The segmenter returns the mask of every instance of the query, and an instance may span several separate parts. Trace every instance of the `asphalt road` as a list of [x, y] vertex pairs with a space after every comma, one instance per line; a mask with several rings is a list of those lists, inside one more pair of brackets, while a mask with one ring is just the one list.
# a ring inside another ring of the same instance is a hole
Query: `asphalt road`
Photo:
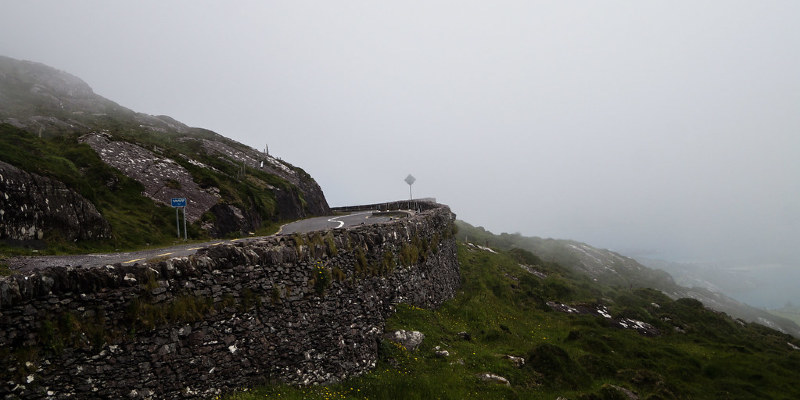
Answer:
[[[266, 238], [262, 236], [232, 239], [218, 240], [201, 243], [185, 244], [168, 247], [127, 252], [92, 254], [45, 256], [13, 257], [3, 261], [12, 269], [25, 272], [52, 266], [80, 266], [88, 268], [97, 267], [119, 263], [123, 265], [131, 265], [158, 258], [165, 258], [184, 257], [194, 254], [200, 249], [229, 243], [246, 242]], [[371, 211], [366, 212], [357, 212], [340, 216], [317, 217], [301, 220], [284, 225], [276, 235], [284, 235], [296, 233], [305, 233], [359, 225], [368, 225], [388, 221], [393, 217], [387, 216], [373, 216]]]
[[363, 211], [340, 216], [311, 218], [294, 222], [286, 225], [282, 227], [278, 234], [283, 234], [302, 233], [347, 227], [365, 224], [366, 225], [379, 223], [389, 221], [392, 217], [373, 215], [373, 211]]

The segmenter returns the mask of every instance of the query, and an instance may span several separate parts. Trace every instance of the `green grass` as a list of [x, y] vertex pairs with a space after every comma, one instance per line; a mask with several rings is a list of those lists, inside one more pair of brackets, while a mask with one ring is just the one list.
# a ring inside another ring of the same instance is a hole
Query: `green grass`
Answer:
[[[47, 247], [41, 250], [43, 254], [80, 252], [138, 248], [148, 244], [168, 244], [174, 235], [173, 210], [142, 196], [143, 187], [137, 182], [123, 175], [103, 162], [89, 146], [78, 142], [76, 134], [42, 139], [8, 125], [0, 124], [0, 159], [26, 171], [53, 178], [62, 182], [93, 203], [112, 227], [112, 238], [107, 240], [67, 241], [56, 231], [47, 232], [45, 236]], [[7, 254], [30, 254], [29, 250], [1, 244], [0, 252]]]
[[180, 296], [169, 302], [154, 304], [145, 299], [136, 299], [129, 304], [127, 312], [127, 322], [131, 325], [129, 329], [138, 330], [151, 330], [165, 325], [183, 322], [193, 322], [201, 319], [205, 316], [219, 311], [215, 308], [234, 304], [229, 301], [224, 302], [221, 306], [214, 304], [213, 299], [204, 297], [188, 296]]
[[[758, 325], [737, 323], [726, 316], [705, 309], [695, 301], [687, 299], [673, 301], [657, 291], [646, 289], [633, 290], [599, 285], [571, 273], [557, 264], [544, 262], [524, 250], [493, 254], [459, 245], [463, 286], [456, 296], [436, 311], [401, 304], [396, 314], [387, 321], [387, 330], [405, 329], [421, 331], [427, 336], [418, 351], [410, 352], [386, 340], [381, 341], [378, 366], [368, 374], [333, 385], [297, 388], [283, 385], [268, 386], [228, 395], [229, 399], [243, 400], [269, 398], [313, 399], [555, 399], [560, 396], [572, 399], [615, 399], [619, 394], [609, 384], [628, 388], [644, 399], [781, 399], [800, 398], [800, 389], [796, 384], [800, 374], [800, 351], [790, 351], [787, 341], [798, 344], [798, 340]], [[658, 337], [645, 337], [633, 331], [610, 327], [604, 318], [585, 315], [571, 315], [551, 311], [544, 303], [548, 300], [572, 303], [601, 302], [610, 306], [615, 315], [635, 314], [664, 332]], [[511, 387], [482, 382], [475, 375], [490, 371], [509, 379]], [[549, 274], [547, 279], [536, 278], [519, 267], [521, 261]], [[525, 367], [517, 368], [502, 355], [522, 356], [527, 360]], [[436, 345], [450, 352], [449, 358], [439, 358], [433, 353]], [[675, 332], [674, 325], [685, 327], [687, 333]], [[468, 332], [470, 340], [463, 339], [458, 332]]]
[[0, 260], [0, 276], [8, 276], [12, 274], [13, 272], [6, 263]]
[[[90, 201], [111, 225], [112, 239], [102, 240], [68, 241], [57, 231], [45, 232], [45, 243], [38, 243], [37, 254], [60, 254], [133, 250], [147, 247], [171, 245], [175, 240], [174, 210], [141, 195], [143, 186], [104, 163], [88, 145], [79, 143], [79, 133], [68, 133], [60, 136], [41, 138], [7, 124], [0, 124], [0, 159], [26, 171], [58, 180]], [[217, 186], [225, 200], [243, 210], [251, 210], [261, 218], [262, 224], [254, 233], [261, 236], [275, 233], [280, 225], [277, 206], [271, 186], [290, 192], [297, 192], [296, 188], [280, 178], [248, 167], [243, 182], [227, 178], [236, 174], [238, 167], [218, 157], [205, 154], [196, 141], [177, 141], [174, 134], [157, 135], [122, 125], [114, 136], [148, 147], [159, 146], [165, 154], [189, 170], [195, 180], [203, 187]], [[31, 255], [30, 244], [16, 245], [10, 242], [0, 242], [0, 255]], [[191, 164], [179, 154], [191, 154], [200, 161], [222, 172], [215, 172]], [[208, 235], [199, 228], [201, 221], [188, 226], [190, 236], [197, 239], [209, 239]], [[203, 221], [214, 218], [208, 212]]]

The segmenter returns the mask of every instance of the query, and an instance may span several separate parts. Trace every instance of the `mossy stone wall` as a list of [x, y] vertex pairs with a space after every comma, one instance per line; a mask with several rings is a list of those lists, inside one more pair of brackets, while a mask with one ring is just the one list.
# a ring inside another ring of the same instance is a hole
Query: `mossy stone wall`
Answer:
[[461, 283], [453, 233], [454, 216], [446, 206], [436, 205], [414, 216], [381, 224], [294, 236], [273, 236], [257, 242], [209, 247], [190, 257], [128, 267], [118, 265], [92, 269], [59, 266], [34, 273], [0, 278], [0, 348], [3, 354], [1, 395], [23, 398], [203, 398], [229, 390], [272, 381], [303, 385], [332, 382], [366, 372], [376, 364], [378, 340], [383, 333], [384, 322], [398, 303], [405, 302], [420, 307], [435, 307], [453, 296]]

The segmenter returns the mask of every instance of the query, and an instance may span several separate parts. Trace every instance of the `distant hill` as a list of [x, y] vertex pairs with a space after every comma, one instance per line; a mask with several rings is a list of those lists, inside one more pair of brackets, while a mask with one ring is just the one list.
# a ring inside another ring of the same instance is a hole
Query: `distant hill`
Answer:
[[596, 282], [606, 285], [625, 288], [653, 288], [661, 291], [673, 299], [684, 298], [692, 298], [701, 301], [705, 306], [748, 322], [755, 322], [800, 338], [800, 327], [795, 322], [768, 312], [739, 302], [719, 292], [713, 291], [705, 287], [686, 287], [678, 285], [667, 272], [646, 267], [635, 260], [608, 250], [594, 248], [584, 243], [568, 240], [547, 239], [504, 233], [495, 235], [481, 227], [475, 227], [463, 221], [456, 221], [459, 228], [459, 238], [503, 249], [521, 248], [532, 252], [546, 261], [555, 262], [574, 271], [582, 273]]
[[189, 127], [167, 116], [153, 116], [135, 112], [96, 94], [82, 79], [42, 64], [0, 56], [0, 211], [0, 241], [9, 254], [30, 246], [45, 251], [80, 251], [87, 249], [131, 247], [169, 242], [176, 236], [175, 211], [169, 204], [172, 197], [188, 198], [187, 216], [191, 238], [235, 236], [268, 231], [280, 221], [328, 213], [330, 209], [320, 187], [305, 171], [282, 160], [205, 129]]
[[778, 309], [772, 310], [772, 309], [768, 311], [773, 314], [793, 321], [798, 324], [800, 324], [800, 307], [789, 304]]
[[740, 301], [760, 308], [771, 309], [781, 307], [788, 302], [795, 303], [800, 303], [800, 293], [797, 289], [797, 282], [800, 282], [800, 268], [790, 263], [771, 263], [767, 262], [755, 264], [745, 261], [735, 261], [708, 263], [698, 262], [674, 262], [636, 257], [638, 261], [651, 268], [664, 270], [670, 274], [679, 285], [690, 287], [703, 287], [715, 292], [723, 293]]

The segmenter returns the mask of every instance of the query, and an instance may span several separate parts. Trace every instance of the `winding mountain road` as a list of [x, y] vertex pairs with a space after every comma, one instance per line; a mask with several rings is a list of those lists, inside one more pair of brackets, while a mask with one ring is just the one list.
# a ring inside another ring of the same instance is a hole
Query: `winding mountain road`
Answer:
[[[246, 242], [263, 239], [268, 236], [217, 240], [200, 243], [185, 244], [168, 247], [127, 252], [45, 256], [21, 256], [9, 258], [4, 261], [11, 269], [22, 272], [26, 272], [53, 266], [79, 266], [87, 268], [98, 267], [114, 264], [131, 265], [153, 259], [164, 258], [184, 257], [194, 254], [200, 249], [229, 243]], [[317, 217], [296, 221], [282, 226], [277, 235], [287, 235], [297, 233], [304, 233], [362, 225], [369, 225], [390, 221], [394, 215], [377, 215], [370, 211], [362, 211], [344, 215]]]

